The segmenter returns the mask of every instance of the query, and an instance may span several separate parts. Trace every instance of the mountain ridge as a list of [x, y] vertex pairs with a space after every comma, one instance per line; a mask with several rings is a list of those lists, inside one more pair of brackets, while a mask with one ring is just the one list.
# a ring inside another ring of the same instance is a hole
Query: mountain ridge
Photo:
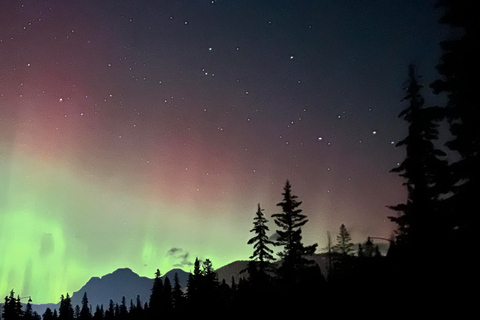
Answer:
[[[82, 299], [85, 291], [93, 312], [97, 305], [103, 305], [104, 309], [108, 308], [109, 301], [120, 304], [124, 295], [127, 303], [128, 307], [131, 299], [135, 304], [139, 295], [142, 305], [147, 301], [148, 303], [154, 279], [139, 275], [127, 267], [122, 267], [100, 277], [96, 276], [92, 277], [78, 290], [71, 295], [72, 303], [73, 308], [77, 305], [81, 306]], [[232, 285], [232, 278], [237, 284], [241, 277], [245, 277], [249, 274], [240, 272], [248, 266], [248, 260], [237, 260], [216, 269], [215, 270], [219, 282], [225, 281], [228, 285]], [[187, 285], [190, 273], [178, 268], [173, 268], [161, 277], [164, 280], [167, 276], [173, 285], [175, 274], [177, 272], [181, 286], [184, 290]], [[321, 253], [307, 257], [319, 265], [323, 274], [326, 275], [328, 262], [327, 254]], [[32, 304], [32, 309], [41, 315], [45, 312], [46, 308], [55, 309], [59, 310], [59, 301], [58, 303], [36, 304]]]

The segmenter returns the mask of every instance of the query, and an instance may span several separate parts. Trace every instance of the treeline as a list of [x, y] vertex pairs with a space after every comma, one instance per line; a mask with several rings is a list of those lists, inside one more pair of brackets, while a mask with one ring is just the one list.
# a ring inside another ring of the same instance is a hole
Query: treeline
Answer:
[[[280, 310], [270, 310], [274, 306], [294, 303], [310, 305], [319, 299], [325, 299], [330, 287], [339, 285], [347, 279], [350, 283], [355, 278], [353, 270], [368, 269], [373, 270], [384, 258], [376, 245], [369, 239], [355, 249], [347, 228], [342, 224], [336, 239], [336, 244], [328, 247], [328, 271], [325, 276], [317, 263], [309, 258], [314, 254], [317, 244], [305, 246], [302, 240], [302, 228], [308, 221], [300, 208], [301, 203], [292, 192], [289, 180], [284, 187], [283, 200], [277, 205], [282, 208], [282, 212], [271, 216], [278, 227], [277, 238], [274, 242], [266, 236], [269, 231], [268, 220], [259, 204], [253, 220], [252, 237], [248, 242], [254, 249], [247, 266], [239, 279], [232, 278], [230, 283], [219, 281], [211, 261], [207, 258], [205, 261], [195, 260], [193, 272], [189, 277], [186, 289], [181, 287], [176, 273], [173, 282], [167, 277], [162, 280], [160, 270], [156, 271], [149, 301], [143, 303], [138, 295], [136, 301], [126, 301], [125, 296], [120, 303], [111, 300], [108, 306], [98, 305], [94, 308], [89, 304], [87, 292], [83, 297], [81, 306], [73, 306], [70, 295], [61, 296], [59, 310], [47, 308], [42, 316], [32, 311], [31, 300], [27, 303], [25, 310], [13, 290], [5, 299], [4, 310], [2, 315], [5, 320], [19, 319], [30, 320], [55, 320], [118, 319], [122, 320], [139, 319], [158, 319], [166, 317], [191, 316], [204, 313], [221, 315], [233, 314], [274, 314]], [[279, 253], [281, 259], [277, 261], [273, 255], [273, 246], [283, 248]]]
[[[375, 316], [380, 312], [398, 316], [426, 314], [430, 317], [454, 310], [457, 318], [462, 318], [462, 313], [474, 307], [476, 254], [473, 217], [478, 213], [478, 192], [480, 188], [480, 111], [478, 95], [478, 77], [480, 73], [479, 14], [473, 2], [466, 0], [442, 0], [437, 2], [438, 8], [444, 11], [440, 22], [454, 27], [456, 37], [440, 42], [443, 53], [437, 67], [439, 78], [429, 85], [433, 93], [444, 95], [446, 102], [444, 106], [428, 106], [422, 94], [423, 87], [414, 65], [409, 66], [405, 90], [406, 108], [398, 115], [408, 124], [408, 135], [396, 145], [406, 150], [405, 159], [391, 171], [400, 175], [407, 192], [406, 202], [390, 206], [394, 213], [390, 218], [398, 226], [385, 258], [377, 253], [370, 239], [355, 251], [348, 239], [348, 231], [342, 225], [336, 245], [328, 245], [328, 271], [325, 275], [311, 258], [317, 246], [303, 244], [302, 228], [308, 221], [300, 208], [301, 203], [292, 192], [288, 180], [285, 186], [279, 212], [271, 216], [277, 228], [274, 242], [268, 236], [268, 221], [259, 205], [253, 221], [252, 237], [248, 242], [254, 249], [242, 279], [232, 279], [231, 283], [219, 282], [209, 259], [201, 262], [197, 259], [185, 291], [181, 290], [176, 279], [172, 284], [169, 279], [162, 280], [158, 270], [148, 303], [122, 301], [119, 305], [112, 301], [105, 311], [102, 305], [91, 311], [86, 294], [81, 307], [72, 308], [70, 296], [63, 297], [58, 313], [47, 310], [42, 319], [157, 319], [169, 316], [233, 316], [237, 315], [260, 316], [307, 315], [314, 311], [320, 314], [333, 312], [337, 315]], [[39, 319], [28, 304], [25, 311], [13, 291], [5, 299], [3, 319]], [[439, 145], [439, 128], [442, 124], [449, 129], [451, 139], [444, 145]], [[278, 262], [273, 255], [273, 246], [280, 249]]]

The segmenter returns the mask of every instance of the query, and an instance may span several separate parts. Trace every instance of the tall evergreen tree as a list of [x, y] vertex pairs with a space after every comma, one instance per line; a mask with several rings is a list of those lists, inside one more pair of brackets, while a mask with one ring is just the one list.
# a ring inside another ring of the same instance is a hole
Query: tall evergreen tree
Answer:
[[280, 229], [276, 230], [278, 237], [275, 244], [284, 248], [279, 254], [283, 261], [279, 269], [280, 277], [290, 285], [292, 285], [297, 282], [296, 275], [311, 264], [311, 261], [303, 257], [306, 255], [311, 255], [315, 252], [317, 245], [304, 246], [302, 239], [302, 228], [308, 221], [306, 216], [300, 213], [303, 211], [299, 208], [302, 202], [297, 200], [297, 196], [292, 194], [291, 189], [291, 185], [287, 179], [284, 189], [283, 196], [283, 201], [276, 205], [282, 208], [282, 212], [272, 215], [276, 224]]
[[173, 306], [176, 311], [180, 311], [181, 309], [185, 307], [184, 299], [184, 295], [181, 287], [178, 275], [178, 273], [175, 273], [174, 280], [174, 284], [173, 288], [172, 293]]
[[149, 305], [149, 309], [151, 314], [153, 318], [157, 318], [160, 317], [161, 313], [161, 309], [162, 299], [164, 289], [163, 280], [162, 280], [160, 272], [158, 268], [155, 273], [155, 277], [153, 283], [153, 287], [152, 285], [150, 300]]
[[62, 320], [73, 320], [74, 318], [74, 312], [70, 297], [68, 293], [67, 294], [65, 298], [62, 294], [59, 310], [59, 319]]
[[13, 289], [12, 289], [9, 295], [5, 297], [5, 302], [3, 307], [2, 318], [6, 320], [15, 320], [20, 319], [23, 315], [22, 305], [21, 305], [20, 301], [20, 297], [15, 298], [15, 294]]
[[82, 298], [82, 305], [80, 313], [80, 318], [83, 320], [90, 319], [91, 317], [90, 309], [89, 309], [87, 293], [85, 292]]
[[93, 318], [93, 319], [98, 320], [103, 319], [105, 316], [103, 308], [103, 305], [99, 306], [97, 304], [96, 309], [94, 313]]
[[435, 107], [424, 107], [424, 100], [420, 92], [422, 87], [419, 83], [414, 65], [410, 65], [408, 71], [408, 80], [405, 84], [406, 94], [403, 100], [408, 101], [408, 106], [398, 115], [408, 123], [408, 134], [406, 138], [397, 143], [397, 147], [406, 146], [406, 157], [402, 163], [391, 171], [399, 174], [405, 180], [404, 184], [407, 189], [407, 202], [389, 207], [397, 212], [397, 216], [389, 218], [398, 225], [396, 244], [402, 248], [406, 254], [413, 254], [418, 255], [433, 243], [434, 239], [438, 241], [438, 234], [442, 229], [440, 224], [443, 220], [440, 215], [439, 206], [439, 197], [444, 190], [442, 182], [445, 177], [446, 161], [440, 158], [447, 154], [436, 148], [434, 143], [438, 138], [438, 126], [437, 122], [442, 116], [441, 108]]
[[253, 244], [254, 248], [254, 251], [250, 259], [252, 259], [249, 263], [248, 269], [250, 278], [250, 280], [255, 282], [259, 285], [265, 284], [269, 276], [269, 273], [272, 269], [272, 261], [276, 260], [272, 257], [273, 250], [269, 248], [269, 245], [274, 245], [274, 243], [268, 238], [267, 233], [269, 229], [267, 225], [268, 220], [266, 219], [260, 204], [258, 204], [258, 208], [254, 220], [254, 227], [249, 231], [255, 233], [255, 236], [248, 240], [248, 244]]
[[109, 306], [107, 310], [105, 312], [105, 318], [111, 320], [109, 319], [114, 319], [115, 315], [115, 305], [112, 299], [110, 299], [109, 302]]
[[201, 289], [206, 296], [211, 296], [215, 295], [219, 284], [218, 280], [218, 276], [213, 267], [213, 266], [212, 262], [208, 259], [206, 259], [202, 264], [202, 274]]
[[190, 303], [194, 303], [194, 305], [199, 298], [201, 285], [200, 284], [202, 280], [202, 272], [200, 266], [200, 262], [198, 258], [196, 258], [194, 264], [194, 272], [190, 274], [189, 275], [187, 286], [187, 297]]
[[453, 139], [446, 144], [448, 148], [459, 155], [459, 160], [451, 164], [452, 182], [451, 191], [453, 195], [448, 201], [449, 214], [448, 219], [452, 243], [456, 251], [462, 251], [459, 256], [469, 257], [474, 248], [475, 223], [473, 218], [477, 215], [478, 202], [477, 198], [480, 187], [480, 117], [480, 104], [478, 96], [480, 65], [479, 61], [480, 51], [480, 19], [476, 3], [468, 0], [443, 0], [437, 2], [437, 6], [445, 10], [440, 22], [455, 29], [457, 37], [440, 42], [443, 53], [437, 67], [440, 78], [430, 85], [436, 94], [446, 94], [446, 113]]
[[353, 245], [350, 234], [345, 225], [341, 224], [339, 231], [339, 233], [336, 238], [337, 242], [335, 246], [333, 246], [333, 250], [337, 253], [343, 255], [348, 255], [352, 253], [354, 245]]
[[140, 295], [137, 295], [136, 302], [136, 309], [137, 311], [141, 311], [143, 309], [142, 307], [141, 298], [140, 300]]
[[171, 283], [168, 277], [165, 277], [164, 282], [163, 290], [161, 307], [162, 309], [162, 314], [165, 316], [171, 316], [171, 314], [173, 310], [173, 306], [172, 289]]
[[128, 313], [127, 305], [126, 304], [126, 300], [125, 296], [122, 296], [121, 306], [120, 304], [119, 309], [119, 318], [121, 319], [125, 319], [127, 317]]

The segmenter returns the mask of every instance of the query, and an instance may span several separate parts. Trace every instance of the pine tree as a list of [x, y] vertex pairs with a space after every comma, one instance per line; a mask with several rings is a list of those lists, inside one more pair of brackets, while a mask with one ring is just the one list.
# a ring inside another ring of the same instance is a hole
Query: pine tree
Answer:
[[187, 286], [187, 297], [190, 303], [194, 303], [199, 299], [200, 284], [202, 280], [202, 273], [200, 267], [200, 262], [198, 258], [196, 258], [194, 264], [194, 272], [190, 274], [189, 275]]
[[59, 310], [59, 319], [62, 320], [70, 320], [74, 319], [74, 311], [71, 303], [71, 299], [68, 293], [67, 294], [65, 298], [62, 294]]
[[139, 312], [140, 311], [144, 308], [142, 308], [141, 298], [140, 300], [140, 295], [137, 295], [136, 302], [136, 308]]
[[43, 320], [51, 320], [55, 319], [53, 317], [53, 313], [51, 309], [47, 307], [43, 315], [42, 316]]
[[443, 151], [436, 149], [434, 143], [438, 136], [438, 125], [436, 121], [442, 117], [442, 111], [436, 107], [424, 107], [424, 100], [420, 92], [423, 87], [419, 84], [414, 65], [409, 65], [408, 80], [405, 85], [407, 93], [403, 100], [408, 101], [408, 106], [399, 115], [409, 124], [407, 137], [397, 143], [397, 147], [406, 146], [406, 157], [402, 163], [391, 171], [399, 174], [405, 180], [404, 184], [407, 188], [407, 202], [389, 207], [399, 214], [395, 217], [388, 217], [398, 225], [396, 243], [408, 254], [413, 254], [417, 255], [435, 240], [439, 242], [438, 233], [443, 229], [439, 224], [444, 220], [440, 218], [439, 203], [439, 198], [444, 189], [443, 183], [439, 182], [444, 180], [445, 174], [446, 161], [439, 158], [446, 155]]
[[180, 311], [184, 306], [184, 295], [182, 290], [181, 287], [178, 276], [178, 273], [175, 273], [174, 280], [174, 284], [173, 288], [172, 293], [173, 306], [176, 311]]
[[103, 319], [105, 317], [103, 308], [103, 304], [101, 307], [97, 305], [96, 308], [95, 313], [94, 311], [93, 319], [98, 320]]
[[126, 318], [128, 314], [128, 310], [126, 304], [126, 300], [125, 296], [122, 296], [122, 299], [121, 304], [119, 308], [119, 317], [120, 319], [124, 319]]
[[10, 293], [10, 295], [5, 297], [5, 302], [3, 307], [2, 318], [6, 320], [15, 320], [19, 319], [23, 317], [23, 313], [22, 306], [20, 302], [20, 297], [15, 298], [15, 294], [13, 288]]
[[164, 287], [163, 283], [159, 269], [157, 269], [155, 273], [155, 276], [152, 289], [151, 288], [151, 293], [149, 305], [149, 309], [151, 314], [153, 318], [157, 318], [160, 317], [161, 313], [162, 297], [164, 293]]
[[270, 241], [267, 235], [267, 231], [269, 231], [267, 224], [268, 221], [263, 213], [264, 209], [263, 210], [258, 203], [258, 207], [254, 221], [254, 227], [249, 231], [255, 233], [255, 236], [248, 240], [248, 244], [253, 244], [254, 248], [254, 251], [250, 259], [252, 259], [249, 263], [248, 268], [250, 279], [256, 285], [265, 285], [269, 277], [269, 273], [272, 269], [272, 261], [274, 261], [274, 257], [272, 256], [273, 250], [268, 247], [275, 244], [271, 241]]
[[339, 233], [336, 238], [337, 242], [335, 246], [333, 248], [334, 252], [335, 252], [342, 255], [350, 255], [353, 250], [353, 245], [351, 237], [349, 232], [345, 226], [344, 224], [341, 224], [339, 231]]
[[85, 292], [82, 299], [82, 307], [80, 313], [80, 317], [82, 320], [91, 319], [91, 315], [88, 303], [87, 293]]
[[112, 299], [110, 299], [109, 302], [109, 306], [107, 310], [105, 312], [105, 318], [108, 319], [113, 319], [115, 316], [115, 305]]
[[311, 265], [311, 261], [303, 257], [306, 255], [311, 255], [315, 252], [317, 244], [306, 246], [302, 243], [302, 228], [308, 221], [306, 216], [300, 213], [303, 211], [299, 208], [302, 202], [297, 200], [297, 196], [291, 193], [291, 186], [288, 179], [284, 188], [283, 201], [276, 205], [282, 207], [282, 212], [272, 215], [276, 224], [280, 229], [276, 231], [278, 236], [276, 243], [277, 246], [282, 246], [283, 250], [278, 255], [284, 260], [279, 270], [280, 276], [288, 285], [294, 285], [298, 280], [297, 276], [302, 270]]
[[219, 284], [217, 274], [214, 269], [213, 266], [212, 262], [208, 259], [206, 259], [202, 264], [202, 279], [201, 284], [202, 290], [206, 296], [210, 295], [211, 296], [215, 295]]
[[165, 277], [164, 282], [163, 290], [161, 307], [162, 311], [163, 316], [170, 316], [173, 310], [173, 306], [172, 289], [171, 283], [168, 277]]

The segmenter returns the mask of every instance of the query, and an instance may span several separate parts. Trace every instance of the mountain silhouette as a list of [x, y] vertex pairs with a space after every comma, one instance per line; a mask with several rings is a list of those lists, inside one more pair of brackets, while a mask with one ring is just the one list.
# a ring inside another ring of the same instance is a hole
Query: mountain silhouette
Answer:
[[[248, 266], [249, 261], [242, 260], [238, 260], [219, 268], [214, 271], [216, 271], [218, 280], [221, 282], [224, 280], [230, 286], [232, 282], [232, 276], [237, 284], [241, 278], [248, 278], [248, 272], [242, 273], [242, 270], [245, 270]], [[311, 260], [318, 264], [324, 276], [328, 274], [328, 253], [321, 253], [307, 256], [305, 257]], [[277, 261], [274, 265], [278, 268], [281, 262]]]
[[[72, 306], [81, 305], [82, 299], [86, 291], [89, 303], [93, 311], [97, 305], [103, 305], [104, 309], [108, 309], [110, 299], [115, 303], [121, 304], [123, 296], [126, 300], [127, 306], [129, 308], [131, 299], [136, 305], [137, 295], [140, 296], [141, 303], [149, 302], [151, 291], [153, 284], [153, 278], [144, 277], [140, 276], [128, 268], [119, 268], [113, 272], [100, 277], [93, 277], [77, 291], [72, 294]], [[248, 273], [241, 273], [241, 271], [247, 267], [249, 261], [235, 261], [215, 270], [219, 281], [225, 280], [228, 285], [231, 285], [233, 277], [237, 285], [241, 277], [248, 277]], [[162, 280], [168, 277], [173, 287], [175, 274], [177, 273], [181, 287], [185, 289], [187, 285], [190, 272], [186, 272], [181, 269], [172, 269], [162, 276]], [[327, 273], [327, 267], [328, 259], [326, 253], [310, 255], [309, 258], [315, 261], [320, 267], [325, 276]], [[59, 309], [59, 303], [55, 303], [36, 305], [32, 305], [32, 309], [42, 316], [47, 307], [51, 309]]]
[[[84, 293], [86, 292], [89, 304], [94, 311], [97, 305], [103, 305], [104, 309], [108, 309], [110, 299], [115, 303], [121, 304], [123, 296], [126, 299], [127, 307], [130, 307], [130, 299], [136, 304], [137, 298], [139, 294], [142, 305], [149, 301], [154, 278], [142, 277], [128, 268], [119, 268], [113, 272], [100, 277], [93, 277], [80, 289], [71, 295], [73, 308], [77, 305], [81, 306]], [[163, 281], [167, 276], [173, 287], [174, 282], [175, 272], [178, 276], [179, 282], [182, 288], [186, 287], [188, 281], [189, 273], [179, 269], [173, 269], [162, 276]], [[32, 309], [41, 315], [45, 312], [46, 308], [55, 309], [59, 310], [59, 303], [51, 303], [49, 304], [32, 305]]]
[[[149, 301], [153, 283], [153, 279], [146, 277], [142, 277], [137, 274], [128, 268], [120, 268], [109, 274], [100, 277], [93, 277], [79, 290], [73, 293], [72, 298], [72, 305], [81, 305], [82, 299], [86, 291], [89, 303], [94, 308], [103, 304], [104, 308], [108, 308], [110, 299], [115, 303], [120, 304], [124, 296], [129, 307], [131, 299], [136, 304], [138, 294], [143, 305], [144, 303]], [[168, 277], [172, 284], [172, 286], [176, 272], [178, 276], [180, 285], [185, 288], [188, 280], [188, 273], [180, 269], [173, 269], [162, 276], [162, 280]]]

